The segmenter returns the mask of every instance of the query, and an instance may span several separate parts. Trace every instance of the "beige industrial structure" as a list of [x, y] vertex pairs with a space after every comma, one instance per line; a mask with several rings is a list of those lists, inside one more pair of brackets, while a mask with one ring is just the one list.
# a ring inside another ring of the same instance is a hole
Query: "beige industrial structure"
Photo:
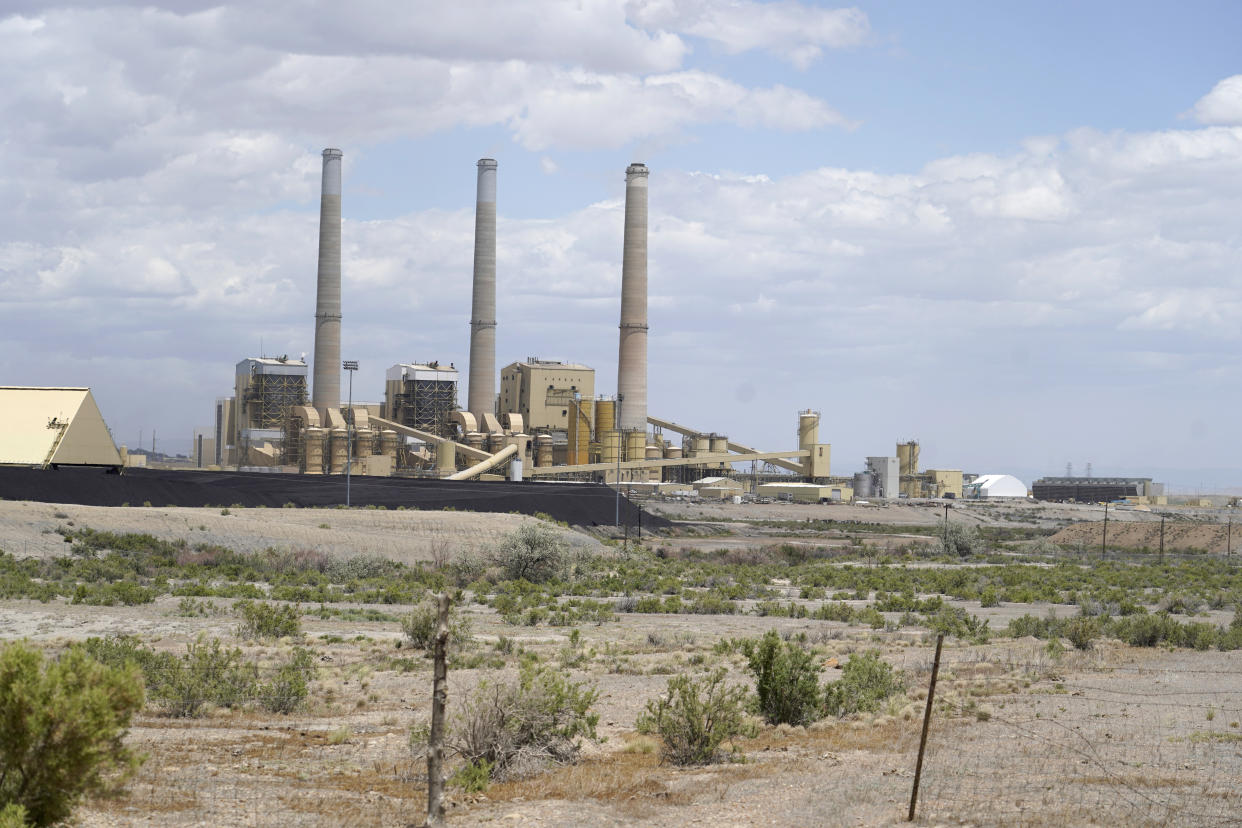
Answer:
[[[586, 365], [533, 358], [508, 365], [496, 376], [496, 161], [478, 160], [467, 400], [459, 409], [457, 368], [434, 362], [399, 363], [386, 370], [383, 403], [341, 405], [341, 150], [323, 150], [313, 380], [307, 401], [307, 365], [301, 360], [250, 358], [237, 365], [234, 397], [216, 400], [214, 432], [195, 435], [194, 462], [200, 466], [251, 468], [259, 465], [309, 474], [393, 474], [459, 479], [484, 475], [612, 481], [652, 491], [686, 491], [692, 479], [700, 497], [737, 497], [743, 486], [728, 478], [735, 462], [768, 463], [810, 488], [796, 488], [798, 499], [831, 500], [851, 497], [853, 479], [831, 478], [831, 445], [819, 441], [820, 412], [799, 411], [796, 449], [767, 452], [735, 442], [718, 430], [695, 428], [650, 416], [647, 391], [648, 305], [648, 168], [639, 162], [627, 166], [623, 232], [617, 386], [615, 395], [597, 395], [594, 370]], [[901, 487], [922, 492], [924, 481], [918, 472], [918, 444], [911, 441], [898, 447]], [[876, 469], [873, 477], [888, 489], [898, 485]], [[934, 478], [931, 484], [951, 489], [953, 480]]]
[[526, 361], [513, 363], [502, 369], [500, 381], [500, 408], [502, 412], [514, 412], [521, 415], [529, 431], [550, 430], [568, 431], [572, 420], [577, 420], [582, 416], [579, 403], [584, 399], [590, 401], [594, 399], [595, 380], [593, 368], [583, 365], [530, 357]]
[[757, 486], [757, 494], [762, 497], [806, 503], [846, 502], [853, 499], [854, 493], [851, 487], [845, 484], [823, 484], [792, 481], [788, 482], [767, 483]]
[[0, 464], [47, 468], [68, 465], [119, 467], [124, 463], [89, 388], [69, 387], [0, 387]]

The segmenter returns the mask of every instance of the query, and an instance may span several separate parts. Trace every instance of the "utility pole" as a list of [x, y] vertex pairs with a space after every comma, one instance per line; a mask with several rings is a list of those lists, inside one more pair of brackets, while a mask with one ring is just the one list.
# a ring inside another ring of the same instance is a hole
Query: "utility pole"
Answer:
[[1101, 552], [1101, 556], [1102, 560], [1106, 556], [1107, 544], [1108, 513], [1109, 503], [1105, 502], [1105, 507], [1103, 529], [1103, 534]]
[[1160, 543], [1160, 562], [1162, 565], [1164, 561], [1165, 539], [1165, 526], [1166, 516], [1162, 515], [1161, 518]]
[[349, 385], [347, 411], [347, 447], [346, 470], [346, 508], [351, 506], [351, 480], [352, 458], [352, 446], [354, 427], [354, 420], [352, 408], [352, 378], [354, 373], [359, 367], [358, 361], [345, 359], [342, 363], [343, 369], [349, 373]]
[[947, 554], [949, 550], [948, 527], [949, 513], [950, 504], [945, 502], [944, 507], [943, 543], [944, 550]]
[[1229, 516], [1227, 527], [1227, 557], [1231, 557], [1231, 541], [1232, 519], [1232, 513]]

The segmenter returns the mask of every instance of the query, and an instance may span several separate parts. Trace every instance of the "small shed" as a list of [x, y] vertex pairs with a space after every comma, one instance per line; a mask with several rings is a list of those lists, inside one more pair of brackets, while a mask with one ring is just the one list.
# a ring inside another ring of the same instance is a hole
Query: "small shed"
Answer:
[[729, 478], [718, 477], [706, 477], [694, 482], [693, 487], [701, 499], [716, 500], [726, 500], [743, 494], [744, 488], [741, 483]]
[[44, 467], [71, 465], [121, 467], [122, 462], [110, 432], [103, 419], [89, 388], [51, 387], [0, 387], [0, 464]]
[[784, 482], [780, 483], [768, 483], [758, 486], [757, 492], [759, 496], [805, 503], [847, 502], [853, 499], [853, 488], [848, 484], [819, 484], [799, 482]]

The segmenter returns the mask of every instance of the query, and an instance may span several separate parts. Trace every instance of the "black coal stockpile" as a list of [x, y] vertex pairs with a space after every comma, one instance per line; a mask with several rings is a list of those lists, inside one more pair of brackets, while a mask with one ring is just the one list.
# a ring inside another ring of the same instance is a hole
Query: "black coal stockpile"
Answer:
[[[105, 506], [150, 504], [154, 506], [279, 507], [290, 503], [299, 507], [330, 507], [345, 503], [345, 476], [313, 476], [280, 474], [129, 469], [120, 475], [95, 468], [63, 468], [52, 470], [0, 467], [0, 499]], [[455, 481], [354, 476], [351, 483], [351, 505], [358, 506], [406, 507], [427, 510], [450, 508], [464, 511], [533, 514], [544, 513], [555, 519], [577, 526], [613, 526], [616, 518], [617, 499], [614, 490], [599, 484]], [[665, 519], [641, 512], [625, 497], [620, 498], [620, 522], [634, 528], [642, 521], [643, 528], [660, 529], [671, 525]]]

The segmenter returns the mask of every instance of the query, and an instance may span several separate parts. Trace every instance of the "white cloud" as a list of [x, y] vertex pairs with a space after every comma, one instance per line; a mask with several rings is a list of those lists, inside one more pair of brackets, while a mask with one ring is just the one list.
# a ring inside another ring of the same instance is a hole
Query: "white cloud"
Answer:
[[727, 52], [733, 54], [754, 50], [768, 51], [804, 70], [822, 55], [823, 49], [843, 48], [862, 44], [869, 36], [869, 23], [865, 14], [856, 8], [828, 9], [791, 0], [775, 2], [754, 2], [750, 0], [630, 0], [627, 5], [628, 16], [644, 28], [669, 30], [702, 38], [719, 45]]
[[1242, 74], [1226, 78], [1217, 83], [1213, 89], [1195, 104], [1192, 111], [1195, 118], [1205, 124], [1242, 125]]

